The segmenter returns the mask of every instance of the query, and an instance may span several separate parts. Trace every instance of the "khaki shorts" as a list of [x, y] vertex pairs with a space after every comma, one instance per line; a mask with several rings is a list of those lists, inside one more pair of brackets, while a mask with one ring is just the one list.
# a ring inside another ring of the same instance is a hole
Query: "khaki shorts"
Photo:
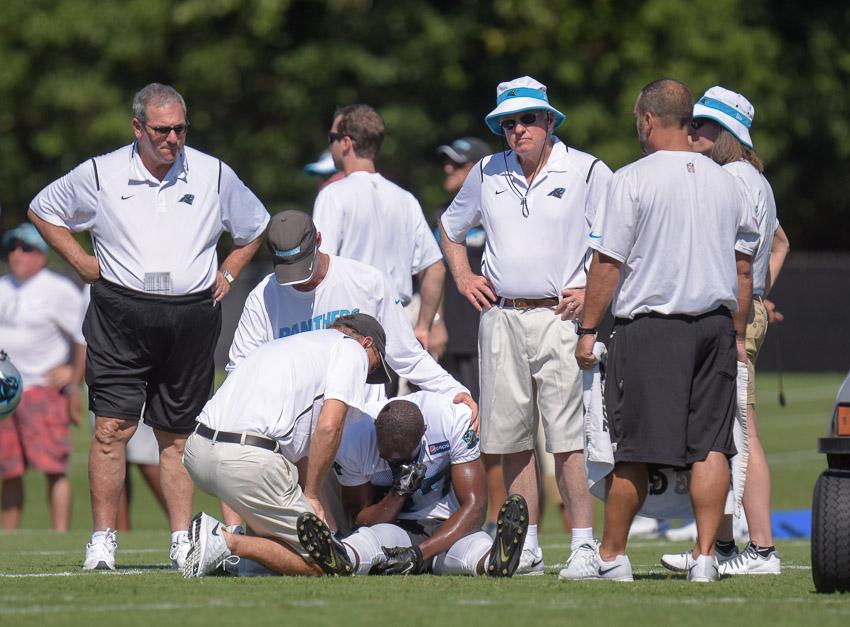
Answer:
[[481, 450], [487, 453], [502, 454], [526, 451], [534, 448], [538, 417], [542, 419], [546, 452], [561, 453], [583, 449], [583, 415], [581, 373], [574, 356], [577, 339], [574, 322], [561, 320], [551, 309], [539, 308], [525, 310], [493, 307], [482, 314], [479, 335], [479, 356], [481, 383]]
[[239, 514], [254, 535], [282, 540], [306, 559], [307, 554], [298, 540], [296, 529], [297, 517], [304, 512], [314, 512], [298, 484], [298, 472], [295, 466], [280, 454], [253, 446], [234, 443], [213, 442], [193, 432], [187, 440], [183, 460], [185, 466], [196, 486], [203, 491], [219, 498]]
[[760, 298], [753, 298], [746, 331], [746, 350], [748, 359], [747, 366], [748, 373], [747, 396], [747, 403], [755, 405], [755, 364], [766, 334], [768, 323], [766, 309]]

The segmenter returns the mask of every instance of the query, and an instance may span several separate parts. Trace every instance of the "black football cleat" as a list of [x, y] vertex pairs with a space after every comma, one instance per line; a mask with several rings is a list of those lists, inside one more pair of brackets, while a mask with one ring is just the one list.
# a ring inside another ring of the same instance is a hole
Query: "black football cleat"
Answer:
[[343, 545], [338, 541], [325, 523], [313, 513], [305, 512], [298, 516], [297, 525], [297, 535], [302, 546], [308, 554], [320, 567], [326, 575], [337, 576], [348, 576], [353, 574], [354, 568]]
[[517, 494], [511, 494], [501, 508], [497, 520], [497, 524], [494, 541], [489, 554], [489, 559], [486, 574], [492, 577], [511, 577], [518, 567], [529, 522], [528, 507], [524, 498]]

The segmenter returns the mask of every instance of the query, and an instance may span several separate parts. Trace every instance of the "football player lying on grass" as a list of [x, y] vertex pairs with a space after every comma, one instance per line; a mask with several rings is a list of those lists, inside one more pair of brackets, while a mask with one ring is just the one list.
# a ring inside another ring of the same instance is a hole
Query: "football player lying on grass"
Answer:
[[477, 434], [472, 430], [470, 409], [452, 402], [451, 398], [430, 392], [420, 392], [385, 403], [374, 421], [368, 418], [346, 425], [334, 468], [342, 488], [342, 499], [359, 529], [338, 542], [321, 520], [311, 513], [302, 514], [297, 524], [300, 543], [327, 574], [365, 574], [411, 574], [512, 576], [518, 564], [528, 523], [527, 503], [521, 496], [511, 495], [501, 509], [495, 540], [481, 530], [487, 504], [485, 472], [480, 457]]

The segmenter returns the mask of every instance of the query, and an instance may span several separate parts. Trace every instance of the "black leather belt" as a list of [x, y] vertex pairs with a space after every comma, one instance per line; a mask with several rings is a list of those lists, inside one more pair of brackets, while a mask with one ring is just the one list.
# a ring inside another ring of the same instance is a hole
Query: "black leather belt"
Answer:
[[214, 442], [232, 443], [253, 446], [268, 450], [274, 452], [278, 452], [279, 448], [279, 443], [275, 440], [261, 436], [244, 433], [238, 433], [213, 430], [202, 423], [198, 423], [195, 433]]

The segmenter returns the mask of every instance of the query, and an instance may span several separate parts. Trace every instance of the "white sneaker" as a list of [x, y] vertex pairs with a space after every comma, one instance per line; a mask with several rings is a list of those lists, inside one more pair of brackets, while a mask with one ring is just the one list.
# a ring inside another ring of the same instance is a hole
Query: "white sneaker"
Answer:
[[694, 521], [677, 528], [673, 528], [669, 529], [664, 533], [664, 537], [669, 541], [677, 542], [682, 541], [694, 542], [697, 538], [697, 531], [696, 522]]
[[179, 532], [177, 540], [171, 543], [170, 551], [171, 567], [172, 570], [182, 570], [187, 555], [191, 547], [188, 532]]
[[726, 562], [720, 565], [720, 575], [761, 575], [765, 574], [776, 575], [781, 574], [781, 562], [779, 554], [774, 550], [769, 553], [766, 557], [761, 556], [751, 544], [748, 544], [744, 552], [733, 559]]
[[571, 561], [559, 574], [559, 580], [604, 580], [622, 582], [633, 582], [633, 573], [629, 558], [625, 555], [617, 555], [614, 560], [606, 561], [601, 559], [598, 545], [593, 548], [592, 554], [583, 554], [579, 563], [579, 556], [571, 557]]
[[185, 578], [201, 577], [213, 574], [231, 554], [222, 533], [224, 529], [223, 523], [202, 512], [193, 518], [190, 524], [189, 535], [191, 546], [182, 568], [182, 573]]
[[629, 530], [628, 539], [652, 539], [658, 537], [659, 533], [659, 522], [657, 519], [640, 516], [636, 516], [633, 521]]
[[86, 556], [82, 567], [86, 570], [115, 570], [115, 556], [117, 549], [117, 541], [115, 531], [107, 528], [106, 532], [101, 532], [96, 539], [93, 533], [91, 540], [86, 546]]
[[[673, 554], [664, 554], [661, 558], [661, 564], [670, 571], [683, 573], [688, 572], [689, 567], [693, 562], [692, 551], [688, 551], [683, 553]], [[716, 557], [719, 564], [721, 565], [735, 558], [740, 554], [736, 546], [728, 552], [724, 552], [716, 548]]]
[[596, 564], [597, 545], [594, 541], [593, 543], [584, 543], [572, 551], [567, 561], [566, 567], [560, 571], [559, 576], [562, 579], [580, 579], [595, 572]]
[[537, 549], [523, 548], [520, 558], [519, 564], [513, 576], [535, 576], [544, 574], [544, 564], [542, 548], [538, 546]]
[[688, 568], [688, 573], [687, 578], [689, 582], [706, 583], [717, 581], [720, 577], [718, 564], [716, 558], [710, 555], [701, 555], [695, 559], [691, 558]]

